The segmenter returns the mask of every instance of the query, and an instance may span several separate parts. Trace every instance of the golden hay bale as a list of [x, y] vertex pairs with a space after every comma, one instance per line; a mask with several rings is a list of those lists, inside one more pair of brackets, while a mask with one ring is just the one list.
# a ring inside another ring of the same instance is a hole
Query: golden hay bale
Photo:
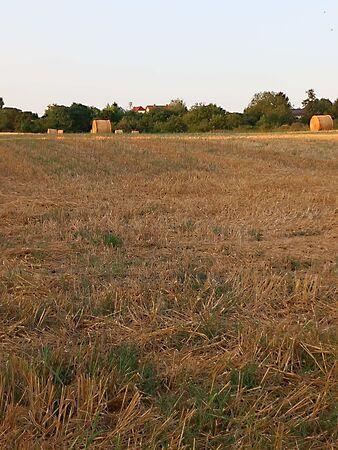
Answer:
[[332, 130], [333, 128], [333, 120], [331, 116], [329, 115], [315, 115], [311, 118], [310, 125], [310, 130], [313, 131]]
[[64, 132], [64, 130], [57, 130], [57, 134], [63, 134]]
[[92, 128], [91, 132], [96, 134], [97, 133], [111, 133], [111, 124], [110, 120], [99, 120], [95, 119], [97, 120], [93, 120], [92, 124]]
[[125, 132], [122, 130], [115, 130], [115, 134], [122, 134]]
[[131, 134], [138, 134], [141, 133], [137, 130], [133, 130], [132, 129]]
[[58, 134], [58, 130], [56, 129], [48, 129], [47, 132], [47, 134]]

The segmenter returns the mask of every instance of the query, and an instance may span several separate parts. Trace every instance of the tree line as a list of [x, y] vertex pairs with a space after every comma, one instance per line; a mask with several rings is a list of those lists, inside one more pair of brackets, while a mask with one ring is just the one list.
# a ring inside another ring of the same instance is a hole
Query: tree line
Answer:
[[256, 94], [242, 113], [229, 112], [215, 104], [207, 104], [197, 103], [190, 108], [180, 99], [173, 100], [165, 107], [158, 107], [145, 114], [140, 114], [131, 110], [125, 110], [115, 102], [107, 105], [102, 109], [77, 103], [68, 106], [53, 104], [48, 106], [41, 118], [33, 112], [5, 106], [3, 99], [0, 96], [0, 132], [28, 132], [37, 133], [45, 132], [49, 128], [62, 129], [66, 132], [74, 133], [89, 132], [93, 119], [107, 119], [111, 121], [113, 129], [121, 129], [127, 132], [134, 130], [153, 133], [190, 132], [207, 132], [229, 130], [248, 130], [253, 129], [266, 130], [280, 128], [300, 129], [307, 124], [313, 114], [329, 114], [338, 120], [338, 98], [334, 101], [324, 98], [317, 98], [314, 90], [310, 89], [302, 103], [303, 108], [299, 110], [292, 109], [291, 102], [285, 93], [268, 91]]

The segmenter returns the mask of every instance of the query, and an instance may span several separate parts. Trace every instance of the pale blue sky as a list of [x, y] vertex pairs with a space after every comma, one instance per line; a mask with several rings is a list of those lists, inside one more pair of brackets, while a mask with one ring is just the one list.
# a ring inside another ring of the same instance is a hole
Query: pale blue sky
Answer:
[[241, 111], [248, 103], [254, 93], [264, 90], [286, 91], [295, 107], [299, 105], [307, 88], [314, 88], [319, 95], [333, 99], [338, 98], [338, 0], [230, 0], [57, 0], [0, 0], [0, 96], [4, 97], [6, 104], [41, 113], [49, 103], [69, 104], [74, 101], [101, 107], [114, 100], [126, 107], [131, 100], [135, 104], [165, 103], [172, 98], [182, 97], [190, 105], [198, 101], [216, 103], [231, 111]]

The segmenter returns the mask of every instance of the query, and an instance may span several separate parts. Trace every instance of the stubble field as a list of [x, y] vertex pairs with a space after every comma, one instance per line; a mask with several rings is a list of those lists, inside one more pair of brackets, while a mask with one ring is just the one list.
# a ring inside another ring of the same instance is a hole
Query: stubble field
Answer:
[[48, 448], [171, 449], [285, 449], [335, 449], [337, 419], [335, 373], [336, 343], [336, 273], [338, 133], [308, 134], [104, 137], [82, 136], [0, 136], [0, 447], [24, 449]]

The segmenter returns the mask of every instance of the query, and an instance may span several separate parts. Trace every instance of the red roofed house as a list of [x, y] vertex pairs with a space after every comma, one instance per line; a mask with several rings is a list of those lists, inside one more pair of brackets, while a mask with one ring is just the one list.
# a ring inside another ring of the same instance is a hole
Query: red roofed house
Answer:
[[153, 110], [155, 109], [162, 108], [166, 108], [169, 106], [167, 105], [150, 105], [146, 106], [145, 112], [146, 111], [148, 113]]
[[132, 110], [133, 112], [143, 114], [146, 112], [146, 109], [141, 106], [135, 106], [137, 107], [133, 107]]

